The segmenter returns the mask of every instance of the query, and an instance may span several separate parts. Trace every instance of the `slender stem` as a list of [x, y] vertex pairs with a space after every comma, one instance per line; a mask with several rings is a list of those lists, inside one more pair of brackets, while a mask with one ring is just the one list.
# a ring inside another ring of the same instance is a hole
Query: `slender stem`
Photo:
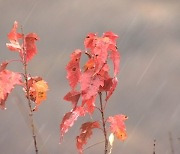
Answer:
[[105, 140], [98, 142], [89, 146], [82, 150], [84, 151], [92, 147], [102, 143], [106, 141], [103, 141]]
[[173, 143], [173, 140], [171, 132], [169, 132], [169, 139], [171, 151], [171, 154], [172, 154], [176, 153], [174, 151]]
[[104, 115], [104, 110], [102, 100], [102, 94], [103, 93], [99, 92], [100, 103], [101, 115], [103, 127], [103, 131], [105, 140], [105, 145], [104, 154], [107, 154], [108, 152], [108, 144], [107, 133], [105, 120]]
[[25, 49], [24, 46], [25, 41], [24, 40], [24, 36], [22, 26], [21, 29], [23, 36], [23, 48], [22, 46], [23, 54], [23, 61], [24, 71], [25, 83], [27, 95], [29, 109], [30, 113], [29, 114], [31, 126], [32, 132], [33, 142], [34, 140], [35, 153], [38, 154], [37, 139], [36, 140], [35, 127], [33, 117], [33, 111], [30, 98], [30, 94], [29, 90], [30, 88], [28, 84], [28, 80], [27, 65], [27, 54]]
[[154, 139], [154, 142], [153, 147], [154, 145], [153, 150], [153, 154], [156, 154], [156, 139]]

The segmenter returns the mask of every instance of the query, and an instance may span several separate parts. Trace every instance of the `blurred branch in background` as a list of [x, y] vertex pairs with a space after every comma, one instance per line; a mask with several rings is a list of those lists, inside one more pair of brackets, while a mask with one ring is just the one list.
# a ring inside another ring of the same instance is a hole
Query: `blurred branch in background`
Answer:
[[[31, 126], [30, 117], [26, 114], [28, 113], [28, 109], [26, 108], [24, 103], [23, 102], [21, 98], [18, 94], [19, 93], [15, 92], [15, 96], [14, 97], [16, 98], [15, 103], [16, 103], [19, 110], [19, 111], [24, 119], [24, 120], [27, 125], [30, 132], [33, 130], [31, 130]], [[37, 131], [41, 129], [38, 129], [37, 125], [34, 119], [34, 124], [35, 132], [37, 136], [36, 136], [38, 140], [39, 150], [39, 152], [44, 154], [48, 154], [46, 147], [44, 145], [46, 144], [43, 142], [43, 138], [42, 138], [40, 133], [41, 132]]]

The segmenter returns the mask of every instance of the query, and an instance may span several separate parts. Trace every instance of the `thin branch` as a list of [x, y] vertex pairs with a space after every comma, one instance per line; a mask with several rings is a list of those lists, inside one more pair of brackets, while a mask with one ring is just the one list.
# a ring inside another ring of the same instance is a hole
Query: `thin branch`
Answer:
[[103, 131], [105, 140], [105, 145], [104, 154], [107, 154], [108, 152], [108, 142], [107, 133], [105, 120], [104, 116], [104, 112], [102, 100], [102, 94], [103, 93], [99, 92], [100, 104], [101, 114], [103, 127]]
[[[105, 99], [104, 110], [105, 110], [107, 104], [107, 100]], [[106, 94], [106, 98], [107, 98], [107, 91], [104, 93]]]
[[85, 54], [89, 57], [87, 58], [91, 59], [92, 55], [87, 51], [85, 51]]
[[106, 141], [103, 141], [105, 140], [98, 142], [89, 146], [82, 150], [84, 151], [92, 147], [102, 143]]
[[154, 139], [153, 150], [153, 154], [156, 154], [156, 151], [155, 153], [156, 149], [156, 139]]
[[172, 154], [176, 153], [174, 151], [173, 143], [173, 140], [171, 132], [169, 132], [169, 139], [171, 151], [171, 154]]
[[23, 54], [23, 61], [24, 71], [25, 83], [27, 95], [29, 109], [30, 113], [29, 114], [31, 125], [32, 132], [32, 136], [34, 141], [35, 153], [38, 154], [37, 141], [35, 131], [35, 129], [33, 117], [33, 111], [30, 98], [30, 94], [29, 90], [30, 88], [28, 84], [28, 80], [27, 65], [27, 55], [26, 50], [24, 46], [25, 42], [24, 39], [24, 35], [22, 26], [21, 25], [21, 30], [23, 37], [23, 48], [22, 46]]

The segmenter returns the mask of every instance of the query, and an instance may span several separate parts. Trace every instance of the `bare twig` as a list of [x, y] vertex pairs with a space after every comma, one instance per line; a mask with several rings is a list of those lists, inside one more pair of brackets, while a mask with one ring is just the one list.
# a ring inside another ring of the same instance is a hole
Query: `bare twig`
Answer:
[[101, 113], [103, 127], [103, 131], [105, 140], [105, 145], [104, 154], [107, 154], [108, 152], [108, 144], [107, 133], [105, 120], [104, 115], [104, 110], [102, 100], [102, 94], [103, 93], [99, 92], [100, 103]]
[[32, 136], [34, 141], [35, 153], [38, 154], [37, 140], [36, 138], [35, 129], [33, 117], [33, 111], [31, 103], [30, 96], [29, 88], [30, 88], [28, 84], [28, 80], [27, 65], [27, 55], [26, 50], [24, 46], [25, 41], [24, 40], [25, 39], [24, 36], [23, 29], [21, 25], [21, 31], [23, 36], [23, 48], [22, 46], [23, 54], [23, 63], [24, 71], [25, 83], [27, 95], [29, 109], [30, 113], [29, 114], [31, 125], [32, 132]]
[[171, 151], [171, 154], [176, 154], [174, 153], [173, 140], [172, 135], [170, 131], [169, 134], [169, 139]]
[[154, 139], [153, 150], [153, 154], [155, 154], [156, 148], [155, 150], [156, 146], [156, 139]]

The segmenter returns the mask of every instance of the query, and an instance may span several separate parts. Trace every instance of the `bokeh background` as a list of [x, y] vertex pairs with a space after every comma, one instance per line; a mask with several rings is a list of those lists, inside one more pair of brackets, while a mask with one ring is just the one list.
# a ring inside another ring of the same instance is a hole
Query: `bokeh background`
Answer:
[[[119, 83], [117, 88], [109, 102], [106, 116], [122, 113], [128, 115], [129, 118], [126, 123], [128, 135], [128, 139], [124, 142], [116, 140], [115, 141], [112, 153], [117, 154], [153, 154], [153, 149], [154, 139], [156, 139], [156, 154], [180, 154], [180, 44], [180, 0], [174, 0], [79, 0], [0, 0], [0, 62], [10, 59], [18, 59], [18, 53], [9, 52], [4, 43], [8, 42], [7, 35], [12, 27], [14, 21], [17, 20], [23, 27], [25, 33], [32, 32], [36, 32], [39, 36], [41, 40], [37, 43], [38, 49], [38, 53], [29, 64], [28, 69], [29, 73], [33, 76], [41, 76], [49, 83], [48, 99], [40, 106], [39, 111], [34, 113], [34, 117], [38, 134], [38, 145], [41, 154], [72, 154], [77, 153], [75, 142], [75, 138], [79, 131], [80, 124], [91, 119], [87, 115], [85, 119], [80, 118], [64, 137], [64, 141], [60, 146], [59, 141], [59, 125], [64, 114], [69, 111], [71, 107], [70, 103], [64, 101], [63, 97], [70, 88], [66, 79], [66, 74], [65, 67], [69, 60], [69, 56], [72, 51], [77, 48], [84, 49], [83, 42], [86, 35], [90, 32], [94, 32], [100, 35], [104, 32], [111, 31], [119, 35], [118, 45], [121, 55], [121, 70], [118, 77]], [[6, 102], [7, 111], [0, 111], [0, 154], [34, 154], [34, 149], [31, 132], [29, 125], [27, 113], [27, 102], [20, 87], [16, 87]], [[103, 133], [94, 130], [94, 134], [88, 142], [87, 147], [103, 140]], [[104, 143], [85, 150], [85, 154], [99, 154], [103, 153]], [[20, 63], [11, 63], [7, 68], [15, 71], [24, 72]], [[95, 113], [94, 119], [98, 119], [99, 114]]]

